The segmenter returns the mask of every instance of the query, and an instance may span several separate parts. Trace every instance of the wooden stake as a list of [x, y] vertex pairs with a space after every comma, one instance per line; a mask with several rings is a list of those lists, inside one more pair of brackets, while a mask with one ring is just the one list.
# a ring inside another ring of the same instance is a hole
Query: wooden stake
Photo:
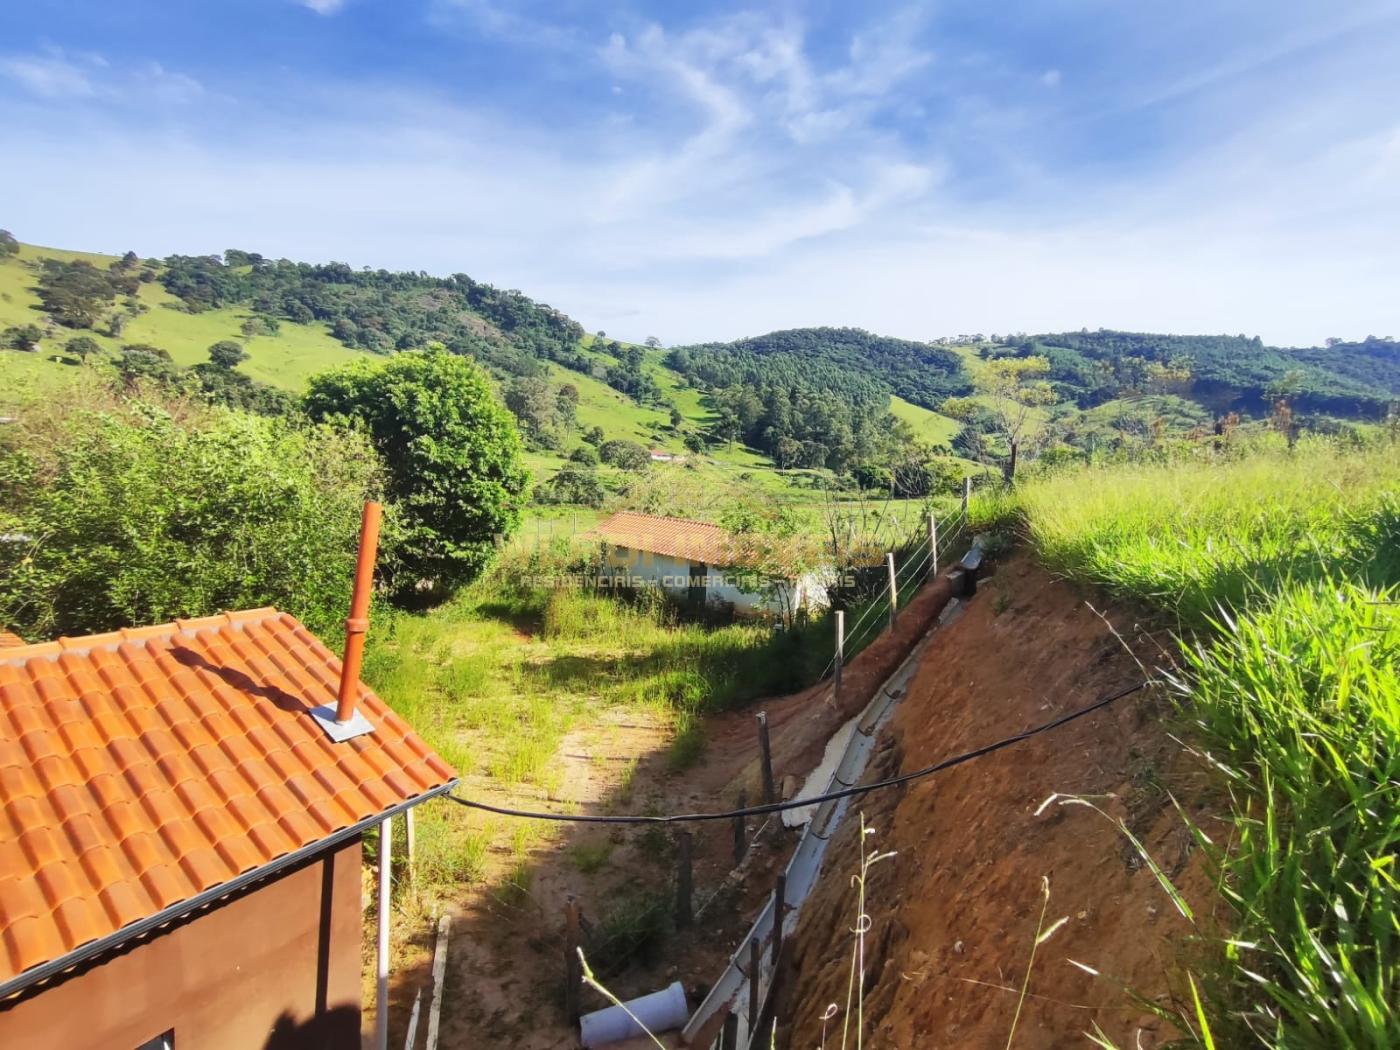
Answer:
[[762, 784], [765, 804], [773, 804], [777, 802], [775, 787], [767, 716], [765, 711], [761, 711], [756, 716], [761, 759]]
[[676, 921], [678, 928], [684, 929], [689, 927], [693, 922], [692, 903], [693, 880], [692, 859], [692, 833], [686, 830], [677, 831], [677, 853], [678, 861], [677, 880]]
[[[733, 842], [734, 864], [736, 868], [742, 863], [747, 851], [746, 824], [745, 818], [741, 815], [733, 817]], [[740, 791], [737, 808], [742, 810], [747, 804], [747, 797], [746, 792]]]
[[887, 557], [887, 562], [889, 597], [889, 625], [892, 629], [896, 623], [898, 606], [897, 582], [894, 556], [893, 552], [888, 552]]
[[727, 1013], [722, 1033], [721, 1044], [722, 1050], [738, 1050], [738, 1016], [732, 1010]]
[[576, 899], [571, 895], [566, 898], [565, 911], [565, 1008], [566, 1020], [571, 1025], [577, 1021], [580, 1015], [579, 1001], [582, 983], [582, 971], [581, 960], [578, 953], [580, 930], [580, 910]]
[[451, 920], [449, 915], [444, 914], [439, 920], [432, 967], [432, 981], [431, 1000], [425, 1050], [436, 1050], [439, 1034], [442, 1004], [445, 997], [445, 976]]

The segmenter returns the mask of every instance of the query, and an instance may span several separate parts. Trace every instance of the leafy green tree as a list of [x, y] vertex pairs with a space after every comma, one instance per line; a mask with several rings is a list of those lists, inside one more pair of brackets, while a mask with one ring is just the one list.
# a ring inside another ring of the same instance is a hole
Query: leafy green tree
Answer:
[[656, 336], [650, 335], [645, 338], [644, 342], [647, 347], [653, 349], [660, 348], [662, 345], [661, 340]]
[[77, 358], [82, 362], [86, 362], [90, 356], [100, 353], [101, 348], [94, 338], [84, 335], [80, 335], [72, 338], [65, 344], [65, 348], [69, 354]]
[[672, 405], [669, 416], [670, 426], [674, 429], [678, 429], [684, 424], [684, 417], [678, 407]]
[[592, 446], [585, 444], [574, 449], [568, 457], [570, 462], [586, 466], [596, 466], [599, 462], [599, 456], [597, 450]]
[[248, 358], [248, 353], [240, 343], [234, 340], [221, 340], [211, 345], [208, 350], [208, 355], [210, 363], [218, 368], [230, 370]]
[[528, 476], [521, 463], [521, 441], [512, 415], [495, 399], [485, 373], [475, 363], [437, 348], [399, 353], [384, 361], [364, 360], [312, 377], [303, 403], [310, 417], [365, 431], [387, 466], [389, 496], [394, 500], [403, 525], [402, 562], [407, 572], [404, 589], [425, 578], [448, 590], [472, 579], [490, 559], [496, 536], [508, 536], [518, 527]]
[[636, 442], [624, 439], [615, 439], [604, 442], [599, 451], [602, 462], [613, 465], [625, 470], [638, 471], [646, 469], [650, 464], [650, 453], [646, 448]]
[[534, 495], [537, 502], [548, 504], [573, 504], [596, 507], [603, 503], [606, 493], [596, 473], [589, 469], [566, 463], [550, 478], [536, 487]]
[[12, 256], [17, 255], [20, 249], [19, 243], [10, 231], [0, 229], [0, 256]]
[[[345, 616], [353, 570], [360, 505], [378, 486], [379, 463], [363, 437], [180, 403], [123, 402], [102, 394], [107, 400], [6, 427], [0, 447], [0, 531], [35, 539], [0, 544], [0, 621], [33, 638], [86, 633], [273, 604], [300, 617], [314, 629], [331, 638]], [[392, 560], [395, 530], [386, 522], [384, 558]]]
[[583, 435], [583, 440], [587, 443], [596, 447], [601, 447], [605, 440], [605, 433], [601, 427], [596, 425], [589, 428]]

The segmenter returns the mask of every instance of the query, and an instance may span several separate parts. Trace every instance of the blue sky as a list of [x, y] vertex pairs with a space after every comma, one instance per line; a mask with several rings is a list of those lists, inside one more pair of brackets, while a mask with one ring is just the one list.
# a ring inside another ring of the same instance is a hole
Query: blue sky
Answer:
[[469, 275], [524, 291], [616, 336], [676, 342], [728, 338], [805, 324], [851, 324], [906, 337], [1099, 327], [1257, 334], [1286, 345], [1400, 331], [1400, 2], [1088, 1], [756, 4], [468, 0], [51, 0], [0, 9], [0, 223], [27, 241], [94, 250], [203, 253], [236, 246], [274, 256]]

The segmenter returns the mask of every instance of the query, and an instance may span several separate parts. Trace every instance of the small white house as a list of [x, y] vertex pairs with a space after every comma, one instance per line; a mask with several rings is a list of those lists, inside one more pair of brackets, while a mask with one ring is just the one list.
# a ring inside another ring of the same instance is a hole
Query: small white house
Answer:
[[737, 616], [788, 616], [802, 608], [824, 608], [828, 603], [827, 589], [814, 572], [798, 572], [777, 577], [758, 571], [753, 546], [719, 526], [710, 523], [630, 512], [618, 512], [599, 524], [594, 531], [605, 545], [602, 575], [607, 585], [614, 587], [659, 587], [672, 597], [697, 605], [730, 606]]

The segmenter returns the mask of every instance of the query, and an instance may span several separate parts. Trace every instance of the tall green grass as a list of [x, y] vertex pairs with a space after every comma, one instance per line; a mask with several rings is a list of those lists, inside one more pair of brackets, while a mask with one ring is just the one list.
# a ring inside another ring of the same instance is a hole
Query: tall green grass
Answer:
[[[681, 770], [704, 757], [704, 716], [762, 696], [784, 694], [811, 684], [824, 668], [832, 647], [831, 625], [822, 619], [780, 633], [763, 623], [738, 623], [718, 627], [686, 622], [673, 607], [652, 597], [632, 601], [570, 585], [551, 587], [541, 582], [570, 576], [574, 554], [565, 545], [555, 550], [506, 552], [494, 569], [447, 604], [424, 614], [376, 610], [363, 670], [365, 680], [462, 774], [488, 777], [503, 788], [555, 792], [560, 780], [559, 750], [566, 734], [609, 710], [636, 710], [669, 731], [667, 766]], [[481, 830], [460, 807], [432, 806], [421, 811], [420, 866], [430, 884], [478, 880], [488, 872]], [[518, 863], [529, 846], [511, 844]]]
[[1178, 676], [1183, 708], [1228, 786], [1234, 814], [1234, 841], [1219, 856], [1223, 890], [1234, 909], [1236, 927], [1220, 946], [1221, 962], [1209, 989], [1210, 1027], [1223, 1044], [1280, 1047], [1400, 1047], [1400, 684], [1400, 448], [1386, 441], [1359, 448], [1316, 441], [1303, 443], [1292, 453], [1266, 445], [1243, 459], [1080, 471], [1030, 482], [1011, 493], [988, 494], [976, 501], [974, 519], [980, 528], [1020, 527], [1044, 562], [1071, 578], [1097, 584], [1124, 598], [1151, 605], [1177, 621], [1184, 655]]

